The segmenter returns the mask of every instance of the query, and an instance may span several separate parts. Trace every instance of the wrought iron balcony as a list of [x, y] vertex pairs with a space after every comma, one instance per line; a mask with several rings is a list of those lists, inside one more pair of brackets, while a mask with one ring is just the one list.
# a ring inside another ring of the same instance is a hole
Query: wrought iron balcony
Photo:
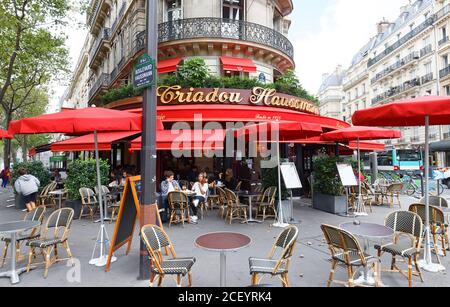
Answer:
[[411, 89], [421, 85], [421, 79], [419, 78], [415, 78], [408, 81], [407, 81], [400, 85], [393, 87], [392, 87], [387, 91], [377, 96], [373, 99], [372, 100], [372, 104], [377, 104], [384, 101], [388, 99], [396, 96]]
[[445, 37], [440, 40], [439, 39], [438, 45], [441, 46], [448, 42], [449, 42], [449, 36], [445, 36]]
[[108, 28], [104, 28], [101, 32], [99, 36], [93, 45], [89, 54], [90, 60], [90, 67], [95, 60], [96, 56], [103, 45], [104, 43], [109, 42], [110, 36], [110, 29]]
[[111, 28], [111, 33], [114, 33], [117, 29], [117, 27], [120, 21], [125, 14], [127, 6], [127, 2], [123, 3], [119, 12]]
[[400, 68], [401, 68], [415, 61], [420, 58], [420, 53], [418, 52], [412, 52], [411, 54], [404, 58], [398, 61], [394, 64], [389, 67], [388, 67], [381, 72], [376, 75], [371, 81], [372, 85], [373, 84], [378, 81], [389, 75]]
[[92, 100], [102, 88], [106, 89], [109, 85], [109, 81], [110, 79], [109, 74], [103, 73], [96, 81], [91, 88], [89, 92], [89, 100]]
[[384, 51], [373, 58], [369, 60], [368, 65], [369, 68], [379, 62], [394, 51], [416, 36], [421, 33], [433, 24], [436, 19], [436, 15], [433, 15], [430, 17], [424, 22], [412, 30], [407, 34], [398, 40], [393, 44], [384, 50]]
[[450, 75], [450, 66], [448, 66], [446, 67], [439, 72], [440, 78], [443, 78], [449, 75]]
[[193, 18], [191, 19], [183, 19], [160, 24], [158, 30], [160, 44], [161, 43], [178, 40], [208, 38], [215, 38], [239, 40], [260, 44], [271, 48], [275, 48], [285, 54], [293, 60], [294, 54], [294, 49], [292, 43], [281, 33], [273, 29], [257, 24], [248, 22], [217, 18]]
[[428, 45], [420, 50], [420, 57], [423, 57], [433, 52], [433, 49], [431, 44], [429, 45]]
[[422, 85], [427, 83], [433, 81], [434, 77], [433, 73], [429, 73], [427, 74], [421, 78], [421, 81]]

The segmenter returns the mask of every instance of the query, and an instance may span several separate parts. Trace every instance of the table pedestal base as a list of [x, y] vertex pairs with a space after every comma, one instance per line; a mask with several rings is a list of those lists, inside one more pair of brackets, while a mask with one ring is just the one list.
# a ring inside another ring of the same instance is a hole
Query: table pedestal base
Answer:
[[0, 273], [0, 278], [10, 278], [11, 284], [16, 284], [20, 282], [20, 280], [19, 276], [27, 271], [27, 268], [23, 268], [13, 271], [9, 271]]
[[252, 218], [253, 219], [249, 219], [246, 221], [241, 222], [241, 224], [245, 224], [249, 223], [247, 224], [254, 223], [261, 224], [262, 222], [263, 221], [256, 220]]

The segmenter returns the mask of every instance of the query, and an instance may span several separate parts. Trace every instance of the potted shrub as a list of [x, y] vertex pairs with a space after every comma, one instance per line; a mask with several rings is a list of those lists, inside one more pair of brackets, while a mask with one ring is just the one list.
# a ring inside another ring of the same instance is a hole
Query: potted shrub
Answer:
[[[13, 168], [12, 175], [12, 179], [13, 187], [15, 182], [19, 177], [18, 171], [21, 167], [27, 170], [28, 174], [32, 175], [39, 179], [40, 183], [40, 187], [39, 192], [46, 186], [51, 182], [51, 177], [49, 172], [44, 166], [42, 162], [38, 161], [32, 161], [26, 162], [16, 163]], [[14, 189], [15, 199], [15, 207], [18, 209], [25, 209], [25, 204], [22, 195], [18, 194]]]
[[[79, 189], [85, 187], [94, 190], [97, 185], [96, 161], [92, 158], [87, 160], [76, 160], [70, 163], [67, 170], [68, 176], [65, 182], [65, 187], [68, 192], [68, 198], [66, 201], [65, 206], [75, 210], [75, 216], [79, 216], [81, 208], [81, 198], [79, 193]], [[109, 166], [108, 162], [104, 160], [100, 160], [101, 180], [103, 185], [108, 185], [108, 178]]]
[[[333, 214], [342, 214], [347, 212], [347, 200], [344, 188], [342, 185], [337, 168], [337, 163], [343, 163], [344, 159], [340, 157], [333, 157], [325, 155], [315, 158], [313, 167], [314, 175], [314, 185], [313, 208]], [[353, 161], [350, 163], [354, 164], [357, 163]]]

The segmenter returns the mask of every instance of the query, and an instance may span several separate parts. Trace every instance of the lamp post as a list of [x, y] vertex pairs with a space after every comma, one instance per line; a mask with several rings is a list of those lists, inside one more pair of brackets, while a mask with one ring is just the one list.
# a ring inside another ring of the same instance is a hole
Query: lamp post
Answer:
[[[143, 108], [142, 138], [141, 165], [142, 184], [141, 209], [141, 226], [149, 224], [156, 224], [156, 212], [152, 209], [151, 205], [156, 203], [156, 161], [157, 157], [156, 140], [157, 96], [156, 98], [157, 84], [156, 80], [153, 85], [147, 88], [144, 93]], [[146, 48], [147, 54], [157, 63], [158, 35], [157, 0], [146, 0], [146, 36], [147, 34]], [[150, 261], [145, 246], [141, 239], [140, 253], [139, 280], [148, 279], [150, 275], [149, 269], [150, 265]]]

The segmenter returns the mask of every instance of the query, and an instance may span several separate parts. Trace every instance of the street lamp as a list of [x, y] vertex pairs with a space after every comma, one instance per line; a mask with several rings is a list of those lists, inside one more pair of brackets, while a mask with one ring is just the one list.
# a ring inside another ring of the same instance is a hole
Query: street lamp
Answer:
[[[151, 205], [156, 203], [156, 161], [157, 157], [156, 142], [156, 137], [157, 99], [156, 95], [157, 87], [156, 79], [152, 86], [146, 88], [144, 93], [143, 108], [142, 138], [141, 165], [142, 184], [141, 209], [141, 226], [149, 224], [156, 224], [156, 212], [152, 209]], [[146, 32], [147, 38], [146, 51], [150, 58], [154, 60], [155, 66], [157, 62], [158, 36], [157, 0], [146, 0]], [[140, 255], [139, 280], [148, 279], [150, 274], [149, 270], [150, 262], [146, 248], [141, 239], [140, 246]]]

